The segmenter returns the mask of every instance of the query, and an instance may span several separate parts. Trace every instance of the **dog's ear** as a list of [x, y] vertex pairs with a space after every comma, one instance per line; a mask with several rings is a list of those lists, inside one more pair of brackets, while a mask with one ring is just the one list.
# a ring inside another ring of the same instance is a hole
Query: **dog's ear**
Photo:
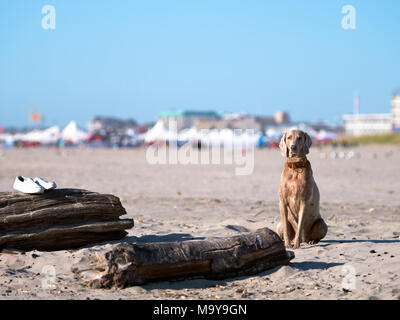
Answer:
[[310, 148], [312, 144], [312, 140], [310, 136], [305, 132], [304, 133], [304, 142], [303, 149], [305, 154], [308, 154], [309, 152], [309, 148]]
[[282, 136], [279, 146], [281, 150], [281, 154], [286, 157], [290, 156], [289, 155], [289, 151], [288, 148], [286, 144], [286, 137], [287, 133], [286, 133]]

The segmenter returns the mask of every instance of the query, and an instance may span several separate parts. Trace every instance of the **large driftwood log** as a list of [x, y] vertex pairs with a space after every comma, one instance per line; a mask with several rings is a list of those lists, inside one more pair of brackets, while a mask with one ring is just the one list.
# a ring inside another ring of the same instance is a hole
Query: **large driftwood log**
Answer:
[[152, 281], [168, 280], [197, 277], [211, 279], [220, 279], [245, 275], [255, 274], [278, 265], [287, 264], [294, 257], [294, 253], [286, 250], [283, 243], [277, 234], [267, 228], [262, 228], [253, 233], [249, 233], [229, 238], [209, 238], [205, 240], [194, 240], [178, 242], [154, 243], [121, 243], [110, 249], [93, 252], [72, 267], [72, 271], [93, 288], [122, 288], [132, 285], [142, 284]]
[[120, 219], [126, 212], [118, 198], [112, 195], [101, 194], [79, 189], [57, 189], [38, 195], [29, 195], [17, 192], [0, 192], [0, 248], [12, 248], [26, 250], [53, 250], [70, 249], [97, 242], [122, 239], [127, 233], [125, 230], [133, 227], [133, 219]]

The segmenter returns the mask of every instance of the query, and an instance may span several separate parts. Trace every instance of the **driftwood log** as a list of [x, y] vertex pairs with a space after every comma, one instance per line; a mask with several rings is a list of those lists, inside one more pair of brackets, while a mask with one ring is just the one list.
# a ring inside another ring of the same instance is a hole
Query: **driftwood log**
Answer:
[[90, 286], [96, 288], [122, 288], [132, 285], [137, 285], [153, 281], [194, 278], [221, 279], [238, 276], [255, 274], [278, 265], [287, 264], [294, 257], [294, 253], [286, 250], [283, 243], [277, 234], [266, 227], [255, 232], [227, 238], [210, 238], [203, 240], [194, 240], [178, 242], [140, 243], [122, 243], [115, 246], [111, 249], [93, 252], [71, 268], [73, 272]]
[[119, 199], [112, 195], [101, 194], [79, 189], [57, 189], [38, 195], [29, 195], [17, 192], [0, 192], [0, 248], [12, 248], [26, 250], [58, 250], [75, 248], [89, 244], [111, 240], [119, 240], [127, 234], [125, 230], [133, 227], [133, 219], [120, 219], [126, 212]]

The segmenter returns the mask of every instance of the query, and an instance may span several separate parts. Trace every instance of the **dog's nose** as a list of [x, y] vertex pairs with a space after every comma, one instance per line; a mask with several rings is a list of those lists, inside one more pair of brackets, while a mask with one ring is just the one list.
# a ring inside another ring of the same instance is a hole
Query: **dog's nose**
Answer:
[[295, 149], [295, 145], [291, 145], [290, 147], [292, 151], [293, 150]]

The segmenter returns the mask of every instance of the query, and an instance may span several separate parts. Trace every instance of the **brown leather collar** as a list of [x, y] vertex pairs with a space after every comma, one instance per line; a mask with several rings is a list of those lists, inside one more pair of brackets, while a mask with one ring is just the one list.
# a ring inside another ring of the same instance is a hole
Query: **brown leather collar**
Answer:
[[303, 158], [303, 159], [294, 162], [287, 160], [286, 164], [289, 168], [296, 169], [305, 167], [308, 162], [309, 162], [307, 158]]

